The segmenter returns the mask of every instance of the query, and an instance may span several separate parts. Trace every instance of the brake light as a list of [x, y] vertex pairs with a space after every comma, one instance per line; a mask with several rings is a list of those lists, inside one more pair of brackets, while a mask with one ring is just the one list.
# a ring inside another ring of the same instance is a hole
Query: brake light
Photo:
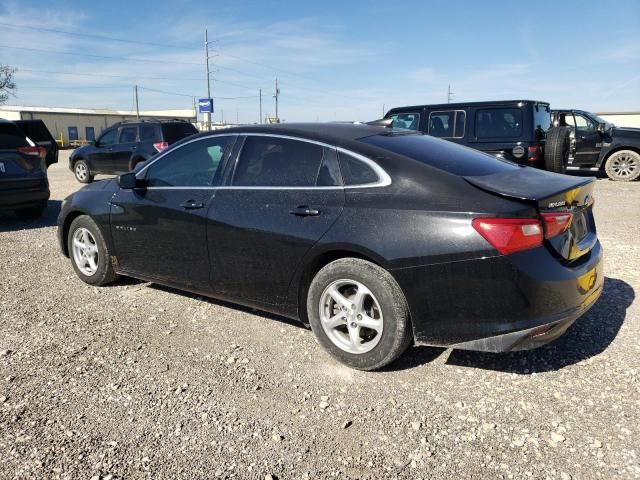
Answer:
[[533, 163], [539, 161], [541, 157], [541, 150], [539, 145], [528, 146], [528, 156], [527, 158], [529, 162]]
[[504, 255], [541, 246], [543, 238], [543, 229], [539, 220], [535, 219], [511, 218], [492, 218], [482, 217], [480, 218], [475, 218], [472, 222], [473, 227], [497, 250]]
[[165, 149], [169, 146], [168, 142], [158, 142], [153, 144], [154, 148], [159, 152], [163, 151]]
[[569, 229], [572, 222], [572, 214], [569, 212], [555, 212], [551, 213], [542, 213], [541, 215], [544, 221], [545, 227], [545, 238], [549, 239], [562, 233]]
[[47, 152], [45, 148], [43, 147], [32, 146], [29, 146], [25, 147], [18, 147], [18, 152], [24, 154], [32, 156], [39, 156], [43, 160], [46, 156]]

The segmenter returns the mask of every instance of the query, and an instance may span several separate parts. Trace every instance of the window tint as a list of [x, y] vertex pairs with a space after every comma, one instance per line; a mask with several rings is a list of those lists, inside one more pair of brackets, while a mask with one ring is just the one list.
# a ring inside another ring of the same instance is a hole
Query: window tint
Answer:
[[340, 166], [343, 179], [345, 185], [364, 185], [378, 182], [380, 179], [374, 170], [366, 163], [350, 155], [341, 152], [339, 153], [340, 161]]
[[17, 128], [13, 123], [0, 122], [0, 149], [14, 149], [20, 147], [28, 146], [29, 145], [22, 131]]
[[466, 111], [456, 111], [455, 124], [454, 133], [454, 137], [459, 138], [463, 138], [465, 133], [466, 117]]
[[145, 175], [148, 186], [210, 186], [217, 180], [216, 175], [219, 171], [225, 151], [231, 146], [230, 136], [220, 136], [201, 140], [185, 144], [168, 153], [150, 165]]
[[392, 119], [392, 128], [398, 128], [415, 130], [419, 130], [420, 117], [420, 113], [400, 113], [398, 114], [394, 114], [388, 117]]
[[170, 144], [174, 143], [193, 134], [198, 133], [198, 131], [191, 123], [183, 122], [176, 122], [174, 123], [162, 123], [161, 125], [163, 136], [163, 141], [167, 142]]
[[459, 145], [451, 142], [442, 142], [426, 135], [412, 134], [404, 135], [374, 135], [359, 140], [361, 141], [410, 158], [455, 175], [474, 176], [480, 176], [519, 169], [517, 165]]
[[137, 141], [137, 132], [138, 128], [135, 126], [130, 126], [128, 127], [122, 127], [119, 139], [119, 143], [132, 143]]
[[477, 110], [476, 115], [475, 136], [481, 138], [510, 138], [522, 136], [522, 110], [517, 108], [497, 108], [495, 109], [485, 109]]
[[538, 104], [533, 106], [534, 126], [535, 130], [545, 132], [550, 128], [551, 124], [551, 115], [549, 106], [545, 104]]
[[111, 145], [116, 143], [117, 135], [117, 129], [112, 129], [114, 130], [109, 130], [107, 131], [100, 137], [98, 143], [99, 141], [100, 146], [106, 146]]
[[319, 186], [338, 186], [342, 184], [340, 171], [338, 161], [337, 153], [335, 149], [324, 148], [323, 158], [318, 175], [316, 185]]
[[460, 138], [464, 136], [466, 114], [464, 111], [454, 110], [449, 111], [433, 111], [429, 116], [429, 135], [442, 138]]
[[140, 142], [156, 142], [160, 141], [156, 125], [150, 124], [141, 124], [139, 127]]
[[274, 137], [248, 136], [245, 141], [235, 172], [233, 185], [240, 186], [265, 186], [302, 187], [315, 186], [323, 156], [324, 148], [318, 145], [301, 141]]
[[27, 135], [32, 141], [37, 142], [47, 141], [54, 142], [55, 140], [42, 120], [21, 120], [15, 122], [19, 129]]

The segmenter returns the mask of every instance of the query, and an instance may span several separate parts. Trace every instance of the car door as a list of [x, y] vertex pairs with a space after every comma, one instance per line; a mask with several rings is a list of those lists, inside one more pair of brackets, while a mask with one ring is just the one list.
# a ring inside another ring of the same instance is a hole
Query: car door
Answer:
[[166, 152], [136, 174], [141, 187], [130, 190], [120, 189], [112, 199], [111, 220], [111, 231], [119, 267], [123, 271], [194, 291], [209, 292], [209, 260], [206, 238], [206, 214], [214, 193], [213, 185], [217, 183], [224, 160], [235, 139], [231, 134], [197, 139]]
[[596, 164], [600, 153], [602, 138], [597, 129], [597, 125], [593, 120], [586, 116], [574, 111], [575, 127], [575, 158], [572, 165], [591, 166]]
[[108, 173], [113, 172], [114, 166], [111, 155], [114, 147], [118, 139], [118, 128], [111, 128], [102, 133], [98, 140], [88, 151], [86, 160], [88, 160], [90, 169], [94, 173]]
[[136, 151], [138, 144], [138, 125], [128, 125], [120, 127], [118, 141], [112, 148], [111, 156], [113, 163], [113, 170], [118, 173], [128, 172], [130, 170], [129, 165], [132, 154]]
[[208, 212], [207, 236], [210, 254], [212, 287], [218, 296], [233, 299], [241, 299], [264, 304], [278, 304], [284, 301], [291, 280], [304, 255], [315, 244], [337, 219], [343, 209], [344, 195], [338, 168], [335, 147], [283, 136], [247, 135], [234, 164], [233, 172], [226, 185], [218, 189]]

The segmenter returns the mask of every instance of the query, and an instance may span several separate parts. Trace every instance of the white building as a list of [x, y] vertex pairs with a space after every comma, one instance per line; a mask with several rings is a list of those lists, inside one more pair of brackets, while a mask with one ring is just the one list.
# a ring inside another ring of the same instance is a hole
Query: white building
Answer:
[[[67, 145], [76, 141], [81, 142], [95, 140], [103, 130], [119, 121], [137, 119], [136, 111], [97, 109], [85, 109], [50, 107], [14, 106], [0, 106], [0, 117], [9, 120], [24, 120], [39, 119], [43, 121], [53, 136], [62, 144]], [[193, 122], [197, 121], [194, 110], [163, 110], [161, 111], [139, 111], [139, 118], [178, 119]]]

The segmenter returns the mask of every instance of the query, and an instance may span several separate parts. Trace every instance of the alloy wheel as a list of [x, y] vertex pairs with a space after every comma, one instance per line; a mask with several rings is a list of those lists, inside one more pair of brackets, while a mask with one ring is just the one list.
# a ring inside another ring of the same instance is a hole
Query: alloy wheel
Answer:
[[634, 156], [628, 154], [622, 153], [624, 154], [619, 154], [616, 158], [612, 159], [611, 169], [618, 178], [624, 179], [630, 177], [635, 174], [640, 167], [640, 165]]
[[76, 177], [80, 180], [84, 181], [87, 177], [88, 171], [87, 173], [87, 168], [83, 163], [80, 163], [76, 164], [75, 169]]
[[72, 248], [74, 261], [79, 270], [86, 276], [91, 276], [95, 274], [98, 269], [99, 257], [97, 244], [95, 238], [89, 230], [85, 228], [79, 228], [73, 233]]
[[331, 283], [324, 291], [320, 300], [319, 310], [321, 323], [324, 331], [333, 344], [344, 351], [354, 354], [361, 354], [371, 351], [379, 342], [382, 336], [383, 328], [383, 319], [382, 310], [378, 301], [372, 292], [363, 283], [350, 279], [341, 279]]

